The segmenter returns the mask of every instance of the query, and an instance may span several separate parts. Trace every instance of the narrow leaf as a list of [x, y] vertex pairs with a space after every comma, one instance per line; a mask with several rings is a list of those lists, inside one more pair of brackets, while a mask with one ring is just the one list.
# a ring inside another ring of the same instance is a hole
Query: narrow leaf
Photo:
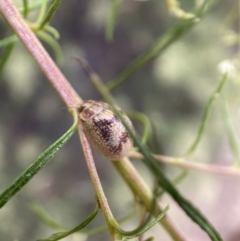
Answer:
[[235, 165], [239, 167], [240, 167], [240, 159], [239, 146], [239, 142], [238, 137], [237, 135], [230, 117], [228, 104], [226, 99], [224, 98], [222, 98], [223, 106], [223, 113], [225, 124], [226, 130], [228, 137], [230, 145], [230, 146], [233, 156], [235, 160]]
[[4, 67], [7, 62], [8, 58], [9, 58], [14, 47], [14, 43], [10, 43], [12, 44], [9, 44], [6, 48], [2, 57], [0, 60], [0, 76], [2, 72]]
[[51, 35], [46, 32], [42, 30], [40, 30], [36, 32], [36, 34], [39, 38], [47, 43], [52, 49], [55, 55], [56, 61], [59, 64], [57, 65], [62, 65], [63, 63], [63, 57], [61, 48], [59, 44]]
[[18, 40], [18, 37], [14, 34], [10, 36], [1, 40], [0, 41], [0, 47], [5, 47], [9, 45], [10, 44], [12, 44]]
[[41, 7], [39, 13], [38, 18], [36, 22], [36, 25], [40, 26], [40, 25], [43, 21], [45, 17], [47, 9], [47, 2], [48, 4], [47, 0], [42, 0], [41, 5]]
[[115, 78], [109, 82], [108, 81], [107, 87], [111, 90], [119, 85], [123, 82], [134, 73], [143, 66], [160, 55], [169, 45], [176, 41], [192, 27], [203, 14], [207, 4], [207, 3], [211, 1], [205, 1], [201, 6], [196, 12], [196, 18], [180, 21], [180, 24], [178, 24], [172, 28], [166, 33], [158, 39], [156, 43], [148, 50], [142, 54], [138, 57]]
[[[187, 176], [188, 175], [188, 171], [187, 170], [183, 170], [181, 174], [175, 179], [173, 180], [173, 184], [177, 185], [178, 184], [184, 180]], [[155, 196], [159, 197], [159, 196], [163, 195], [166, 191], [165, 189], [161, 188], [159, 190], [158, 188], [155, 192]]]
[[57, 153], [68, 141], [74, 133], [76, 129], [77, 125], [77, 119], [75, 116], [75, 119], [74, 123], [68, 131], [63, 135], [53, 144], [48, 148], [30, 165], [14, 182], [11, 186], [7, 188], [4, 192], [0, 194], [0, 208], [1, 208], [14, 196], [42, 169]]
[[49, 25], [45, 25], [43, 29], [47, 32], [51, 34], [55, 39], [59, 39], [60, 37], [60, 35], [58, 31], [53, 27]]
[[51, 6], [47, 14], [40, 24], [40, 29], [44, 27], [51, 19], [56, 11], [58, 7], [61, 2], [61, 0], [55, 0]]
[[[85, 229], [81, 231], [83, 233], [89, 235], [93, 235], [98, 234], [107, 230], [108, 230], [108, 226], [106, 224], [105, 226], [101, 226], [93, 229]], [[132, 218], [136, 213], [137, 211], [137, 205], [135, 205], [133, 211], [127, 215], [128, 216], [122, 218], [118, 220], [117, 219], [117, 223], [121, 223], [121, 224]]]
[[[40, 7], [41, 7], [43, 0], [36, 0], [36, 2], [35, 0], [33, 4], [32, 2], [32, 4], [28, 6], [28, 12], [32, 11]], [[25, 8], [24, 7], [20, 7], [22, 8], [19, 8], [19, 11], [23, 14]], [[46, 0], [46, 2], [50, 2], [52, 0]]]
[[28, 7], [28, 0], [23, 0], [23, 8], [24, 8], [23, 12], [23, 16], [26, 20], [28, 14], [28, 10], [29, 12]]
[[[43, 207], [36, 203], [30, 206], [31, 210], [47, 225], [51, 227], [56, 228], [62, 230], [67, 230], [68, 228], [64, 226], [51, 217], [46, 211]], [[89, 236], [89, 235], [93, 235], [101, 233], [109, 229], [107, 225], [104, 226], [102, 226], [95, 228], [91, 229], [87, 229], [81, 230], [81, 233], [83, 233]], [[124, 217], [118, 220], [117, 221], [117, 222], [122, 224], [123, 223], [130, 219], [136, 214], [137, 210], [137, 205], [135, 205], [133, 210], [131, 213]]]
[[142, 143], [146, 143], [151, 133], [151, 124], [149, 119], [146, 114], [139, 112], [135, 111], [133, 112], [128, 112], [127, 114], [130, 118], [137, 119], [143, 124]]
[[43, 207], [36, 203], [35, 203], [30, 206], [32, 207], [30, 207], [33, 212], [47, 225], [51, 227], [56, 228], [61, 230], [65, 230], [68, 229], [53, 219], [46, 211]]
[[117, 13], [119, 8], [122, 1], [123, 0], [112, 0], [112, 2], [110, 10], [106, 28], [105, 35], [107, 41], [111, 41], [113, 40], [113, 36], [114, 28], [117, 16]]
[[66, 237], [74, 233], [79, 231], [88, 225], [96, 216], [98, 212], [98, 205], [97, 205], [93, 212], [87, 217], [87, 219], [82, 222], [77, 226], [70, 230], [63, 232], [59, 232], [52, 235], [49, 238], [37, 240], [40, 241], [56, 241]]
[[222, 78], [217, 88], [214, 92], [210, 97], [206, 106], [202, 119], [197, 135], [194, 141], [187, 152], [186, 151], [186, 156], [188, 156], [192, 154], [196, 149], [200, 141], [206, 127], [207, 122], [209, 118], [214, 102], [219, 96], [227, 80], [227, 73], [225, 73]]
[[119, 233], [120, 233], [129, 239], [130, 238], [134, 238], [139, 236], [147, 231], [162, 219], [169, 209], [169, 206], [167, 206], [158, 216], [157, 218], [148, 224], [147, 225], [145, 224], [138, 228], [132, 231], [125, 231], [118, 227], [117, 230], [118, 228]]

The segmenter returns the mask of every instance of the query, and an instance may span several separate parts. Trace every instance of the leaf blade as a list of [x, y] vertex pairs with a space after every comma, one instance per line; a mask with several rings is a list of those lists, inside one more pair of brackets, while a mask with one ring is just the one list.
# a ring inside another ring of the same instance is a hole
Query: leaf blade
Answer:
[[6, 65], [7, 61], [11, 54], [14, 47], [14, 43], [12, 43], [8, 45], [5, 50], [3, 56], [0, 60], [0, 75], [1, 75], [5, 65]]
[[47, 14], [40, 24], [40, 27], [38, 28], [42, 29], [51, 19], [58, 8], [61, 2], [61, 0], [55, 0], [49, 9], [48, 13]]
[[215, 101], [220, 95], [225, 84], [228, 78], [228, 74], [226, 72], [222, 77], [220, 82], [217, 88], [210, 97], [205, 108], [204, 112], [199, 129], [197, 133], [197, 135], [195, 139], [187, 151], [185, 155], [185, 156], [189, 156], [194, 153], [200, 141], [206, 127], [207, 122], [211, 113], [213, 105]]
[[109, 18], [108, 16], [107, 24], [105, 32], [105, 37], [108, 42], [113, 41], [113, 36], [114, 28], [117, 16], [118, 10], [122, 2], [122, 0], [113, 0], [112, 3], [109, 13]]
[[212, 1], [206, 1], [197, 9], [195, 18], [182, 21], [173, 27], [157, 40], [155, 44], [148, 49], [148, 50], [141, 54], [134, 60], [116, 77], [108, 82], [107, 86], [110, 91], [119, 85], [132, 75], [139, 69], [157, 57], [168, 47], [174, 42], [178, 40], [178, 39], [189, 31], [195, 24], [203, 14], [205, 10], [208, 3], [209, 2], [214, 2]]
[[74, 123], [64, 135], [63, 135], [54, 143], [41, 154], [11, 185], [0, 194], [0, 208], [1, 208], [14, 196], [36, 175], [55, 155], [67, 142], [75, 132], [77, 125], [77, 119], [75, 116], [75, 120]]
[[130, 238], [135, 238], [139, 236], [147, 231], [162, 219], [165, 215], [169, 209], [169, 206], [166, 206], [162, 212], [158, 215], [158, 217], [148, 224], [146, 226], [145, 224], [136, 229], [132, 231], [125, 231], [119, 228], [118, 229], [119, 232], [123, 235], [129, 239]]
[[98, 212], [98, 205], [96, 205], [96, 207], [92, 213], [82, 222], [78, 225], [72, 229], [68, 230], [69, 231], [60, 232], [53, 234], [48, 238], [44, 239], [36, 240], [39, 241], [56, 241], [68, 236], [74, 233], [79, 231], [88, 225], [96, 216]]

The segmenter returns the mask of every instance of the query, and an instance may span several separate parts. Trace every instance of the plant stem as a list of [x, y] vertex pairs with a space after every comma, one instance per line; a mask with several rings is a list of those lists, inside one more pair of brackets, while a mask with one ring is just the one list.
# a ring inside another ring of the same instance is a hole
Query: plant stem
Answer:
[[[143, 202], [143, 204], [153, 215], [157, 216], [161, 213], [163, 209], [158, 205], [156, 205], [156, 210], [151, 210], [155, 205], [154, 201], [153, 203], [154, 197], [153, 192], [148, 188], [146, 184], [137, 171], [128, 159], [124, 158], [123, 160], [117, 161], [112, 162], [115, 167], [122, 177], [126, 182], [136, 196], [140, 197]], [[77, 59], [75, 58], [86, 72], [92, 82], [103, 98], [110, 96], [108, 89], [104, 86], [100, 77], [91, 67], [85, 60], [81, 59]], [[166, 230], [175, 241], [185, 241], [187, 240], [179, 229], [175, 225], [167, 214], [161, 221], [161, 223]]]
[[[124, 179], [134, 194], [135, 195], [140, 198], [147, 210], [155, 216], [158, 216], [163, 210], [160, 205], [161, 204], [155, 203], [154, 196], [152, 192], [148, 187], [145, 182], [132, 164], [128, 159], [129, 158], [123, 158], [122, 160], [118, 161], [114, 161], [112, 162], [115, 167]], [[161, 219], [161, 221], [160, 222], [170, 235], [175, 241], [187, 241], [187, 239], [182, 233], [179, 228], [175, 226], [175, 225], [172, 221], [167, 214]]]
[[82, 100], [75, 91], [56, 65], [53, 61], [40, 42], [36, 37], [24, 20], [20, 14], [17, 9], [10, 0], [0, 0], [0, 11], [15, 33], [23, 43], [28, 50], [31, 54], [45, 75], [52, 84], [56, 90], [67, 106], [72, 107], [77, 105], [82, 102]]
[[[0, 11], [15, 33], [23, 43], [36, 61], [38, 65], [50, 82], [54, 87], [67, 106], [72, 107], [82, 102], [82, 100], [60, 71], [31, 30], [10, 0], [0, 0]], [[139, 174], [128, 160], [124, 160], [120, 162], [114, 162], [116, 167], [135, 194], [143, 200], [143, 204], [148, 208], [152, 206], [153, 195]], [[172, 222], [168, 217], [164, 217], [162, 222], [166, 230], [168, 231], [175, 241], [186, 241], [181, 232]], [[99, 188], [96, 193], [102, 198], [98, 197], [99, 203], [101, 199], [100, 205], [107, 217], [112, 217], [111, 211], [108, 206], [104, 197], [103, 189]], [[80, 129], [81, 138], [84, 145], [89, 145], [85, 136]], [[92, 181], [99, 182], [99, 177], [90, 173], [93, 178]], [[90, 150], [85, 150], [86, 154], [91, 156]], [[160, 206], [158, 209], [157, 215], [161, 212]], [[88, 165], [92, 165], [93, 163], [88, 162]]]
[[89, 173], [92, 181], [100, 208], [103, 212], [106, 221], [109, 229], [109, 231], [113, 241], [119, 239], [121, 235], [119, 234], [115, 228], [118, 224], [114, 218], [109, 206], [100, 181], [96, 168], [92, 154], [90, 146], [87, 139], [85, 135], [81, 129], [81, 125], [79, 125], [79, 134], [82, 146], [83, 146], [83, 150], [84, 154], [86, 160]]
[[[223, 166], [206, 164], [193, 162], [188, 161], [182, 158], [180, 158], [165, 156], [161, 155], [153, 154], [154, 158], [159, 161], [168, 164], [173, 165], [186, 169], [193, 169], [201, 171], [210, 172], [218, 174], [229, 175], [240, 177], [240, 169], [234, 166], [234, 167]], [[141, 153], [137, 152], [133, 152], [129, 155], [132, 157], [140, 159], [143, 159], [143, 155]]]

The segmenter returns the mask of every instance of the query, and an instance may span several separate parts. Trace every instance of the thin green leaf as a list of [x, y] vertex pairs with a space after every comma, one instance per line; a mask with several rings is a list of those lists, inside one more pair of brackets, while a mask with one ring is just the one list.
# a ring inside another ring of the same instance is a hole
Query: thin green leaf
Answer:
[[40, 29], [44, 27], [51, 19], [59, 6], [59, 5], [61, 2], [61, 0], [55, 0], [51, 6], [47, 14], [40, 24]]
[[[47, 225], [51, 227], [63, 230], [67, 230], [68, 228], [59, 223], [49, 215], [43, 207], [36, 203], [30, 206], [31, 210]], [[101, 233], [109, 229], [107, 225], [104, 226], [102, 226], [95, 228], [91, 229], [87, 229], [81, 230], [81, 234], [82, 233], [89, 235], [93, 235]], [[135, 205], [133, 210], [131, 213], [124, 217], [118, 220], [117, 222], [121, 224], [132, 218], [135, 215], [137, 211], [137, 205]]]
[[133, 111], [135, 112], [129, 112], [127, 113], [129, 117], [136, 119], [138, 119], [143, 125], [142, 142], [145, 143], [146, 143], [151, 133], [151, 124], [149, 119], [144, 113]]
[[144, 240], [145, 241], [153, 241], [154, 239], [154, 237], [150, 237]]
[[30, 207], [33, 212], [47, 225], [51, 227], [63, 230], [67, 230], [68, 229], [53, 219], [45, 210], [42, 206], [36, 203], [35, 203], [30, 206]]
[[[102, 227], [98, 227], [93, 229], [87, 229], [80, 231], [83, 233], [89, 235], [93, 235], [98, 234], [107, 230], [108, 230], [108, 226], [100, 226]], [[118, 220], [117, 219], [117, 223], [120, 223], [121, 224], [132, 218], [136, 213], [137, 209], [136, 211], [137, 206], [136, 204], [132, 212], [127, 215], [127, 216], [122, 218]]]
[[0, 41], [0, 47], [5, 47], [11, 44], [12, 44], [18, 40], [18, 37], [14, 34], [10, 36], [1, 40]]
[[0, 61], [0, 76], [2, 72], [4, 67], [7, 62], [8, 59], [11, 54], [12, 51], [14, 47], [14, 43], [10, 43], [12, 44], [9, 44], [6, 48], [2, 57]]
[[134, 238], [139, 236], [147, 231], [162, 219], [169, 209], [169, 206], [167, 206], [158, 216], [157, 218], [148, 224], [146, 226], [145, 224], [136, 229], [132, 231], [125, 231], [118, 227], [117, 228], [117, 229], [121, 234], [129, 239], [130, 238]]
[[111, 41], [113, 40], [113, 36], [114, 28], [117, 16], [118, 10], [122, 1], [123, 0], [112, 0], [112, 2], [110, 10], [106, 28], [105, 35], [106, 40], [110, 42]]
[[47, 43], [52, 49], [53, 50], [55, 55], [56, 61], [59, 64], [57, 65], [62, 65], [63, 63], [63, 57], [61, 48], [57, 41], [50, 35], [46, 32], [42, 30], [40, 30], [36, 32], [36, 35], [41, 39]]
[[[179, 176], [175, 179], [173, 180], [173, 184], [177, 185], [178, 184], [184, 180], [187, 176], [188, 174], [188, 170], [183, 170]], [[167, 191], [161, 188], [160, 189], [158, 188], [155, 192], [155, 196], [159, 197], [160, 196], [162, 195]]]
[[88, 225], [96, 216], [98, 212], [98, 205], [97, 205], [93, 212], [82, 222], [77, 226], [70, 230], [63, 232], [59, 232], [52, 235], [49, 238], [37, 240], [40, 241], [56, 241], [66, 237], [74, 233], [79, 231]]
[[[35, 0], [33, 4], [32, 2], [32, 4], [28, 6], [28, 12], [30, 12], [40, 7], [41, 7], [41, 6], [43, 2], [43, 0]], [[24, 7], [20, 7], [22, 8], [19, 8], [19, 11], [23, 14], [25, 8]], [[45, 0], [46, 2], [50, 2], [52, 0]]]
[[40, 10], [37, 21], [36, 20], [36, 25], [40, 26], [40, 25], [43, 21], [45, 17], [47, 9], [47, 0], [42, 0], [42, 2]]
[[[87, 229], [80, 231], [83, 233], [89, 235], [93, 235], [98, 234], [107, 230], [108, 230], [108, 226], [105, 225], [105, 226], [98, 227], [93, 229]], [[117, 223], [120, 223], [121, 224], [132, 218], [136, 213], [137, 211], [137, 205], [135, 205], [133, 211], [126, 216], [118, 220], [117, 219]]]
[[123, 72], [121, 73], [115, 78], [107, 83], [107, 86], [109, 90], [111, 90], [119, 85], [139, 69], [146, 64], [157, 57], [171, 44], [177, 40], [182, 36], [196, 23], [203, 14], [209, 1], [205, 1], [201, 6], [196, 12], [196, 18], [185, 20], [180, 21], [180, 24], [178, 24], [172, 28], [166, 33], [158, 39], [154, 45], [148, 50], [135, 59], [129, 66], [125, 68]]
[[47, 32], [51, 34], [55, 39], [59, 39], [60, 37], [60, 35], [58, 31], [53, 27], [49, 25], [45, 25], [43, 29]]
[[224, 86], [227, 80], [227, 73], [225, 73], [222, 78], [217, 88], [214, 92], [210, 97], [206, 106], [201, 122], [197, 135], [194, 141], [188, 150], [185, 155], [188, 156], [192, 154], [196, 149], [200, 141], [206, 127], [207, 122], [209, 118], [215, 100], [219, 97]]
[[63, 135], [54, 143], [48, 148], [30, 165], [14, 182], [11, 186], [7, 188], [4, 192], [0, 194], [0, 208], [1, 208], [14, 196], [42, 169], [57, 153], [68, 141], [74, 133], [76, 129], [77, 125], [77, 119], [75, 116], [75, 119], [74, 123], [67, 132]]
[[226, 99], [224, 98], [222, 98], [223, 106], [223, 113], [225, 124], [226, 129], [230, 145], [231, 150], [235, 160], [235, 164], [236, 166], [240, 166], [240, 160], [239, 145], [239, 141], [235, 131], [234, 128], [233, 124], [230, 117], [228, 104]]
[[26, 20], [28, 13], [29, 9], [28, 8], [28, 0], [23, 0], [23, 8], [24, 8], [23, 12], [23, 16]]

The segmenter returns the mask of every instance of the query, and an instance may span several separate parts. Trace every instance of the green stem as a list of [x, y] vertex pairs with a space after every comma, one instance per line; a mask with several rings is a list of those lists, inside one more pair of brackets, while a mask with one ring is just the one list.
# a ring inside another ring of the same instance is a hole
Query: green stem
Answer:
[[[143, 204], [150, 213], [156, 217], [160, 214], [163, 210], [160, 206], [156, 201], [152, 192], [146, 184], [135, 168], [132, 164], [128, 159], [129, 158], [125, 158], [120, 161], [116, 161], [112, 162], [115, 167], [136, 196], [140, 198]], [[169, 217], [170, 216], [166, 215], [160, 220], [160, 222], [168, 233], [169, 233], [173, 240], [178, 241], [186, 241], [187, 239], [183, 234], [181, 230], [178, 229]]]

